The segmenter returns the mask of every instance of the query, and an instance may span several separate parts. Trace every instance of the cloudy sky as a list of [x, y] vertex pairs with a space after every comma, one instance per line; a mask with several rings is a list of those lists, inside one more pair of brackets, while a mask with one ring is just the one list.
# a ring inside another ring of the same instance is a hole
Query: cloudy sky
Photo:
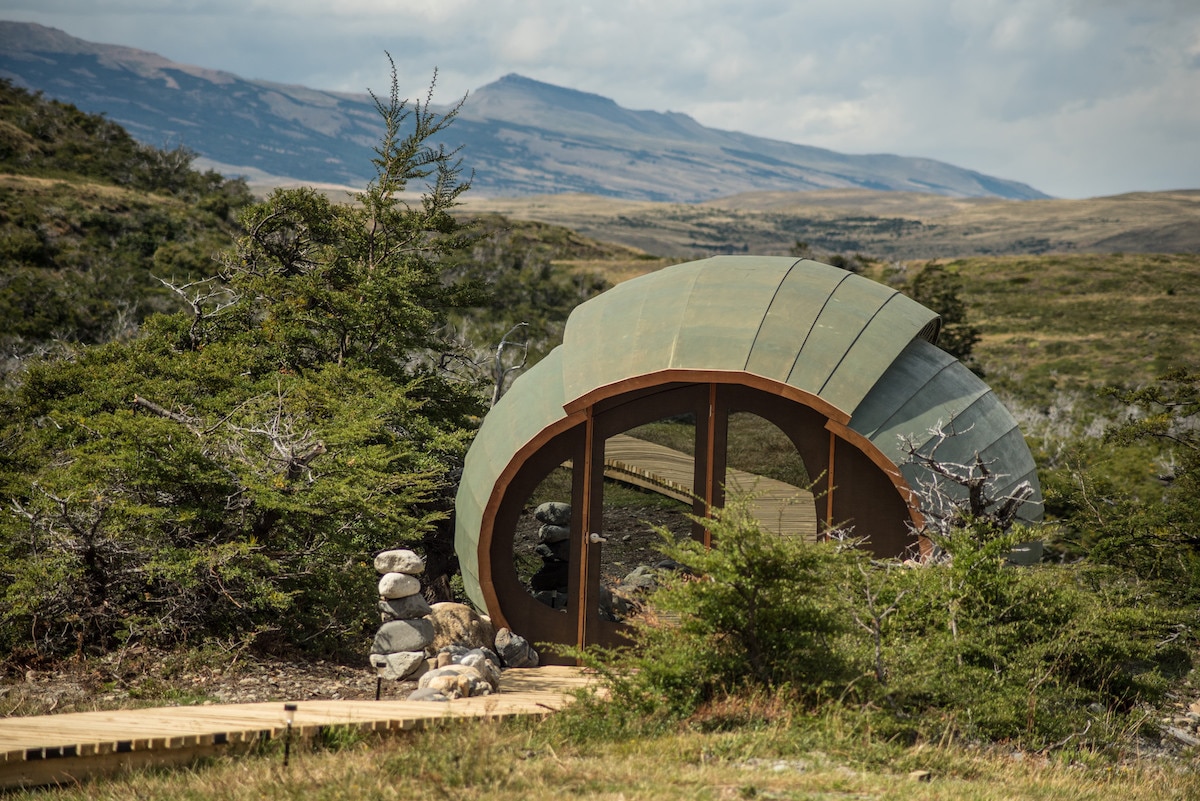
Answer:
[[179, 62], [226, 70], [247, 77], [346, 91], [387, 90], [386, 50], [394, 56], [407, 91], [422, 94], [435, 67], [440, 71], [437, 99], [447, 101], [511, 72], [612, 98], [627, 108], [685, 112], [706, 125], [854, 153], [886, 152], [933, 158], [1028, 184], [1059, 197], [1086, 197], [1140, 190], [1200, 188], [1200, 0], [36, 0], [34, 0], [0, 0], [0, 18], [49, 24], [79, 38], [151, 50]]

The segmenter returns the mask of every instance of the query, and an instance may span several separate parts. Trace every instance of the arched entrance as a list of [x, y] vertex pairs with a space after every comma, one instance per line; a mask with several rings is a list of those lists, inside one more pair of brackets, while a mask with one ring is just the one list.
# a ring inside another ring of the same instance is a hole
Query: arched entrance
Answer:
[[[910, 527], [914, 511], [907, 501], [908, 487], [894, 466], [845, 427], [845, 415], [818, 399], [796, 389], [747, 374], [670, 371], [603, 388], [571, 405], [563, 427], [511, 463], [508, 477], [485, 512], [477, 547], [489, 557], [480, 563], [488, 610], [503, 624], [518, 631], [537, 632], [538, 641], [582, 646], [590, 644], [614, 645], [622, 641], [624, 625], [605, 616], [605, 556], [617, 537], [631, 534], [608, 519], [613, 505], [604, 503], [614, 484], [609, 480], [611, 444], [648, 425], [670, 420], [690, 434], [690, 484], [681, 488], [694, 497], [688, 511], [702, 518], [709, 506], [723, 506], [728, 473], [730, 421], [749, 414], [773, 426], [791, 443], [808, 476], [813, 476], [813, 496], [798, 491], [793, 499], [777, 499], [780, 510], [788, 503], [810, 503], [814, 537], [835, 526], [849, 526], [868, 539], [868, 546], [883, 555], [895, 555], [918, 545]], [[535, 495], [550, 475], [565, 468], [571, 478], [552, 482], [560, 492], [569, 488], [569, 496], [553, 498], [571, 506], [569, 547], [565, 549], [562, 603], [547, 603], [544, 589], [531, 587], [512, 559], [517, 530], [529, 530]], [[709, 534], [702, 524], [688, 524], [692, 536], [705, 542]]]

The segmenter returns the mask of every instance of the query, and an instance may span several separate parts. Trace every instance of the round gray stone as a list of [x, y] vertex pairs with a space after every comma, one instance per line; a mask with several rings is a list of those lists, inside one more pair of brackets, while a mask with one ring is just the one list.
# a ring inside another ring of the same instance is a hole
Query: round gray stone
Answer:
[[420, 581], [412, 575], [395, 572], [391, 572], [383, 575], [380, 580], [378, 586], [379, 595], [386, 599], [395, 599], [417, 594], [420, 590]]
[[540, 543], [551, 544], [562, 542], [568, 540], [570, 536], [570, 530], [566, 526], [546, 524], [539, 528], [538, 539]]
[[408, 651], [423, 651], [434, 639], [433, 623], [424, 618], [412, 620], [397, 620], [384, 623], [376, 633], [371, 653], [376, 654], [390, 654]]
[[416, 594], [394, 599], [381, 599], [378, 603], [377, 608], [380, 613], [382, 622], [388, 622], [394, 620], [406, 620], [422, 618], [431, 613], [431, 607], [421, 594]]
[[549, 544], [545, 543], [538, 544], [535, 549], [535, 553], [540, 557], [546, 560], [569, 562], [571, 545], [570, 540], [565, 540]]
[[559, 526], [569, 526], [572, 510], [570, 504], [558, 502], [547, 502], [538, 506], [535, 510], [534, 517], [542, 523]]
[[411, 550], [403, 549], [385, 551], [377, 555], [374, 560], [374, 567], [378, 574], [397, 573], [412, 575], [418, 575], [424, 572], [425, 564], [424, 559]]
[[425, 666], [425, 658], [424, 651], [405, 651], [395, 653], [370, 655], [370, 663], [377, 671], [379, 676], [386, 680], [399, 681], [418, 673], [420, 667]]

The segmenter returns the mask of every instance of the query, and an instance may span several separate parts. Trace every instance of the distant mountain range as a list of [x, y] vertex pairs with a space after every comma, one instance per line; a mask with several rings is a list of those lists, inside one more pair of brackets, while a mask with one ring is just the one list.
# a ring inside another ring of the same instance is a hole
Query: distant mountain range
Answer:
[[[570, 192], [643, 200], [691, 202], [709, 200], [749, 191], [801, 191], [823, 189], [865, 189], [930, 193], [955, 197], [1048, 198], [1026, 184], [994, 177], [933, 160], [884, 154], [854, 155], [705, 127], [684, 114], [629, 110], [604, 97], [538, 82], [518, 75], [508, 75], [471, 93], [458, 120], [449, 128], [445, 144], [463, 147], [464, 166], [475, 172], [474, 193], [498, 198]], [[244, 79], [232, 73], [180, 64], [146, 51], [85, 41], [37, 24], [0, 21], [0, 77], [121, 123], [141, 142], [163, 147], [184, 145], [225, 174], [242, 174], [267, 182], [295, 181], [359, 187], [372, 177], [371, 157], [381, 129], [371, 97]]]

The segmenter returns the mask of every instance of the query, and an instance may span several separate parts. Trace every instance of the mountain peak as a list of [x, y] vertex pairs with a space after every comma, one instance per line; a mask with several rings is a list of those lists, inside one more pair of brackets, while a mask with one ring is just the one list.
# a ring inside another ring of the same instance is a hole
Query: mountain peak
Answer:
[[510, 73], [472, 92], [470, 103], [478, 108], [485, 107], [491, 115], [516, 104], [518, 110], [527, 109], [532, 105], [544, 108], [554, 108], [560, 111], [587, 114], [609, 114], [620, 108], [614, 101], [600, 95], [550, 84], [515, 73]]
[[[930, 193], [961, 197], [1045, 197], [1030, 187], [935, 161], [884, 155], [858, 156], [705, 127], [685, 114], [625, 109], [610, 98], [509, 73], [470, 94], [457, 123], [443, 134], [446, 146], [461, 147], [465, 165], [474, 170], [476, 190], [495, 196], [580, 192], [645, 200], [703, 201], [744, 192], [859, 188]], [[144, 143], [182, 143], [228, 174], [262, 174], [301, 181], [360, 186], [372, 177], [370, 166], [378, 130], [374, 106], [367, 97], [245, 79], [232, 74], [178, 64], [158, 55], [125, 47], [87, 42], [48, 27], [0, 21], [0, 73], [29, 88], [40, 89], [87, 112], [107, 114]]]

